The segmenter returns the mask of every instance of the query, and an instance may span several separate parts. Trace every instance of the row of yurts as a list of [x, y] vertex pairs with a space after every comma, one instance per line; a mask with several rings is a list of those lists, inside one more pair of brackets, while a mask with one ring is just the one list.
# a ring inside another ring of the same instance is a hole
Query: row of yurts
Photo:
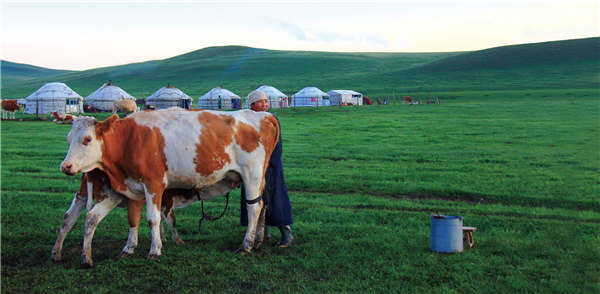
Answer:
[[[98, 111], [114, 111], [114, 101], [125, 99], [135, 100], [136, 98], [117, 86], [109, 82], [104, 84], [85, 98], [85, 105], [90, 109], [84, 109], [84, 98], [63, 83], [54, 82], [46, 84], [20, 102], [25, 103], [25, 112], [30, 114], [58, 112], [63, 113], [77, 113], [86, 112], [91, 109]], [[332, 90], [326, 93], [315, 87], [306, 87], [289, 97], [277, 89], [271, 86], [264, 85], [256, 89], [263, 91], [270, 101], [270, 108], [300, 107], [342, 105], [363, 105], [363, 94], [350, 90]], [[192, 109], [192, 98], [177, 88], [168, 85], [159, 89], [153, 94], [145, 98], [145, 105], [150, 108], [159, 109], [174, 107]], [[196, 108], [205, 109], [221, 110], [242, 109], [241, 97], [224, 88], [215, 87], [199, 98]], [[245, 108], [249, 108], [246, 98]]]

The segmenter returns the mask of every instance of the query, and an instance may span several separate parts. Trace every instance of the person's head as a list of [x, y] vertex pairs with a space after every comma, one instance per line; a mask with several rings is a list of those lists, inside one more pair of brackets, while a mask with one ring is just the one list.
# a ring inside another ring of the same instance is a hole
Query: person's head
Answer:
[[265, 93], [261, 91], [257, 90], [255, 90], [248, 94], [248, 98], [250, 106], [251, 109], [255, 111], [267, 111], [269, 107], [269, 105], [267, 97]]

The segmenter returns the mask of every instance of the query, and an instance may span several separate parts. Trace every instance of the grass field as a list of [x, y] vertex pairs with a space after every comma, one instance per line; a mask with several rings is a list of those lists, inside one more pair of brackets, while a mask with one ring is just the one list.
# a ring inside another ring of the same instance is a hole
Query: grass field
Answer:
[[[199, 203], [177, 211], [178, 226], [186, 245], [181, 248], [168, 240], [159, 261], [145, 260], [151, 241], [147, 225], [141, 225], [139, 246], [134, 256], [114, 261], [127, 239], [128, 228], [125, 210], [117, 209], [105, 218], [96, 231], [93, 247], [95, 267], [90, 270], [79, 266], [84, 217], [80, 218], [65, 242], [62, 263], [54, 263], [48, 259], [64, 214], [81, 179], [60, 174], [58, 166], [67, 151], [66, 135], [71, 126], [44, 121], [2, 122], [1, 146], [2, 214], [2, 293], [118, 293], [214, 293], [264, 292], [353, 293], [596, 293], [600, 291], [600, 89], [440, 92], [442, 105], [387, 105], [278, 110], [283, 135], [285, 171], [294, 215], [293, 231], [297, 241], [293, 248], [282, 250], [272, 246], [275, 240], [266, 243], [262, 249], [244, 257], [233, 253], [241, 242], [246, 229], [239, 226], [239, 189], [233, 193], [233, 205], [222, 220], [203, 224], [202, 232], [198, 233]], [[430, 213], [463, 215], [465, 225], [479, 227], [474, 234], [476, 246], [462, 254], [446, 255], [429, 252]], [[224, 206], [224, 197], [208, 203], [209, 211], [217, 215]]]

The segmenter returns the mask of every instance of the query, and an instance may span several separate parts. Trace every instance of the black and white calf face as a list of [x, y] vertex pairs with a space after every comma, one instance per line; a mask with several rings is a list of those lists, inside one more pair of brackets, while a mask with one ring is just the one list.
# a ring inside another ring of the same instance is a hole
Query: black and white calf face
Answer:
[[95, 127], [97, 123], [96, 119], [92, 117], [79, 117], [74, 119], [72, 128], [67, 136], [67, 140], [69, 143], [69, 149], [65, 158], [60, 166], [62, 172], [68, 175], [74, 175], [80, 172], [88, 172], [100, 166], [100, 162], [102, 161], [102, 143], [96, 136]]

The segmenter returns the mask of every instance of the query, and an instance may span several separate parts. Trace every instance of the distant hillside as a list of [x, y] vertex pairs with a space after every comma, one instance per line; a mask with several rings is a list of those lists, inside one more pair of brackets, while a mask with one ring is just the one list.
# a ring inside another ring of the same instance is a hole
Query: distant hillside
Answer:
[[166, 59], [45, 76], [26, 80], [8, 81], [2, 79], [2, 95], [8, 97], [26, 96], [47, 82], [57, 81], [66, 83], [79, 94], [85, 97], [109, 80], [138, 98], [146, 97], [168, 83], [195, 98], [217, 86], [222, 86], [240, 95], [246, 94], [257, 87], [265, 84], [274, 86], [287, 94], [292, 94], [306, 86], [316, 86], [325, 91], [333, 89], [353, 89], [369, 95], [386, 95], [409, 92], [504, 89], [587, 88], [598, 88], [600, 79], [600, 38], [581, 39], [497, 47], [473, 52], [420, 53], [345, 53], [302, 51], [283, 51], [235, 46], [210, 47]]
[[514, 69], [535, 66], [549, 66], [570, 65], [586, 63], [598, 63], [600, 60], [600, 38], [590, 38], [548, 42], [517, 45], [497, 47], [473, 52], [469, 52], [440, 60], [415, 68], [415, 70], [426, 72], [441, 72], [471, 70], [481, 70]]
[[377, 84], [373, 79], [378, 73], [409, 68], [458, 54], [459, 53], [343, 53], [300, 51], [281, 51], [235, 46], [222, 46], [206, 48], [166, 59], [74, 72], [51, 77], [3, 84], [3, 95], [23, 96], [27, 95], [47, 82], [58, 81], [66, 83], [82, 96], [86, 96], [108, 80], [135, 96], [140, 97], [151, 95], [154, 91], [168, 83], [195, 97], [200, 96], [212, 88], [220, 85], [240, 94], [247, 93], [264, 83], [275, 86], [285, 93], [291, 94], [306, 86], [322, 87], [326, 91], [334, 88], [356, 88], [365, 89], [364, 86]]
[[377, 77], [381, 84], [387, 85], [388, 89], [399, 89], [411, 92], [451, 91], [474, 90], [497, 90], [577, 88], [600, 89], [600, 38], [590, 38], [505, 46], [454, 55], [419, 66], [381, 74]]
[[72, 72], [68, 70], [59, 70], [51, 69], [30, 65], [18, 63], [7, 61], [2, 60], [0, 63], [0, 67], [2, 83], [6, 83], [31, 79], [52, 76]]

